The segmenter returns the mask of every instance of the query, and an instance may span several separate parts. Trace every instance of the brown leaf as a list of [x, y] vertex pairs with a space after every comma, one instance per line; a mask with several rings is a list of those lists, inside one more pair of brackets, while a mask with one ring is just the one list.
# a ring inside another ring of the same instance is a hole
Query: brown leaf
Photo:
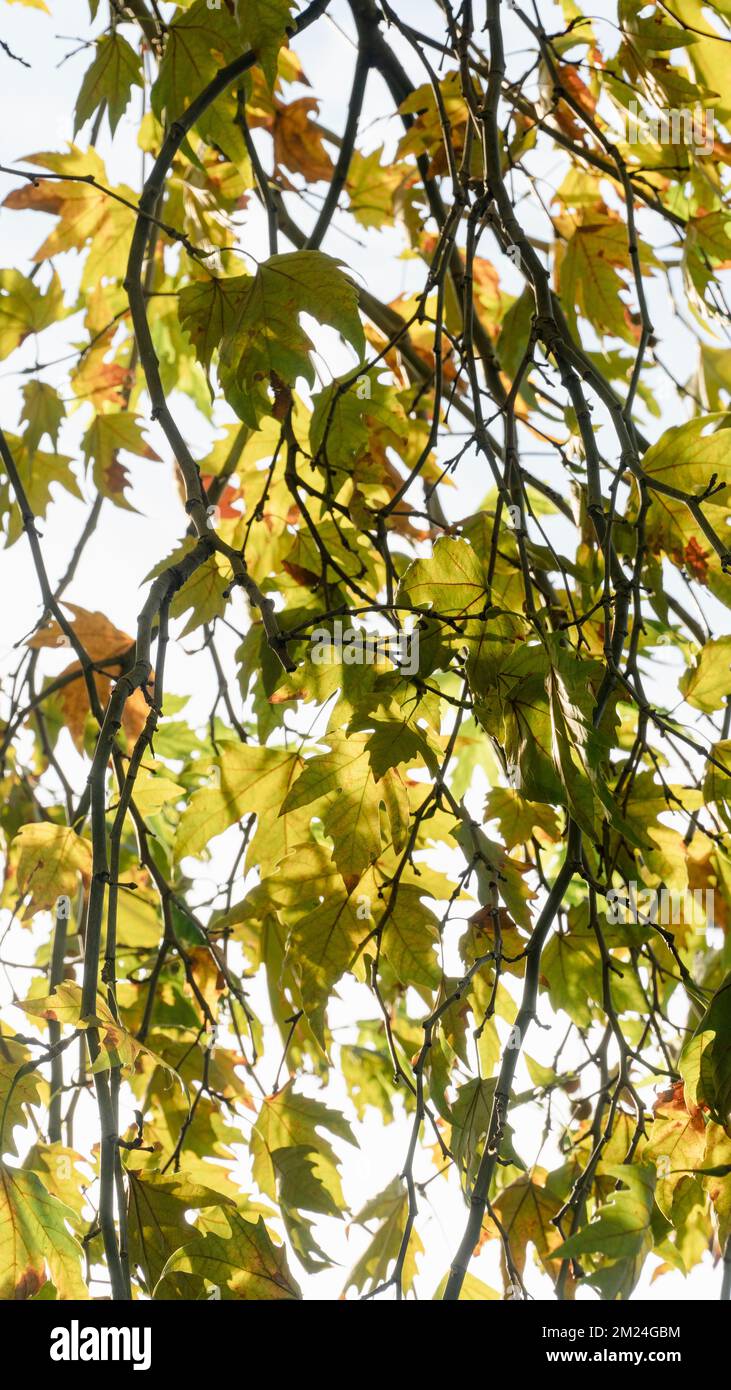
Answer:
[[275, 116], [272, 131], [276, 163], [295, 173], [301, 173], [308, 181], [331, 180], [334, 166], [324, 147], [322, 134], [311, 118], [312, 113], [319, 110], [319, 104], [314, 98], [304, 97], [287, 104], [275, 101]]
[[31, 209], [57, 215], [62, 210], [64, 198], [60, 195], [58, 185], [53, 181], [39, 178], [36, 182], [26, 184], [21, 187], [10, 192], [3, 202], [3, 206], [16, 210], [24, 210]]
[[29, 1266], [16, 1284], [13, 1296], [14, 1300], [19, 1301], [29, 1299], [37, 1293], [46, 1281], [45, 1273]]
[[282, 567], [287, 574], [294, 579], [296, 583], [304, 587], [312, 588], [318, 586], [321, 577], [309, 569], [288, 561], [283, 561]]
[[[127, 652], [134, 643], [134, 639], [114, 626], [100, 611], [92, 612], [66, 601], [63, 605], [74, 614], [71, 626], [77, 638], [92, 661], [99, 661]], [[54, 618], [29, 639], [26, 645], [32, 649], [48, 647], [68, 647], [70, 642]]]
[[[61, 688], [58, 693], [58, 699], [62, 709], [66, 726], [77, 749], [82, 752], [86, 720], [90, 707], [88, 692], [83, 676], [81, 664], [76, 661], [64, 670], [62, 676], [67, 676], [74, 672], [78, 673], [77, 677]], [[109, 698], [111, 683], [107, 676], [94, 672], [93, 679], [101, 706], [105, 707]]]
[[[75, 615], [70, 626], [92, 662], [110, 662], [108, 672], [93, 672], [93, 678], [101, 706], [105, 707], [109, 698], [112, 679], [122, 674], [123, 661], [113, 662], [111, 658], [125, 656], [134, 644], [134, 639], [115, 627], [101, 612], [92, 612], [68, 602], [64, 605]], [[90, 708], [88, 692], [80, 661], [73, 661], [62, 673], [62, 678], [79, 673], [58, 691], [58, 700], [63, 712], [65, 724], [77, 749], [82, 750], [86, 720]], [[142, 689], [136, 689], [126, 701], [122, 717], [122, 723], [129, 747], [133, 746], [145, 725], [148, 708]], [[28, 640], [27, 645], [35, 650], [50, 647], [67, 647], [71, 644], [54, 618]]]
[[691, 536], [683, 550], [676, 548], [671, 552], [673, 560], [680, 567], [685, 567], [693, 578], [704, 585], [708, 585], [708, 561], [710, 557], [710, 551], [701, 547], [696, 537]]
[[[596, 106], [596, 100], [572, 64], [566, 64], [559, 69], [559, 84], [588, 116], [593, 116]], [[559, 100], [555, 113], [556, 121], [561, 128], [571, 139], [581, 142], [586, 132], [586, 127], [565, 100]]]

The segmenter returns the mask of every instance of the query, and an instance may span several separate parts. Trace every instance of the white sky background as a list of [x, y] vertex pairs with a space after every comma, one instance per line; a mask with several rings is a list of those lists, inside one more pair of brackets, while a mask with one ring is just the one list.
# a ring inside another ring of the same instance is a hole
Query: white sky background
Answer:
[[[53, 17], [1, 2], [0, 36], [33, 65], [29, 71], [0, 54], [4, 119], [0, 125], [0, 163], [8, 165], [38, 151], [65, 148], [73, 130], [73, 102], [91, 54], [85, 50], [58, 67], [59, 61], [89, 35], [87, 3], [50, 0]], [[170, 452], [160, 429], [151, 423], [148, 436], [164, 463], [135, 460], [131, 465], [133, 515], [105, 502], [101, 520], [65, 597], [84, 606], [101, 610], [119, 627], [134, 634], [146, 573], [179, 543], [187, 522], [173, 477]], [[367, 233], [347, 215], [340, 215], [323, 248], [342, 258], [352, 273], [385, 302], [421, 285], [425, 268], [420, 260], [398, 259], [404, 242], [398, 229]], [[294, 43], [321, 107], [320, 118], [325, 127], [342, 130], [352, 74], [352, 24], [345, 0], [332, 0], [332, 21], [324, 19]], [[386, 1128], [374, 1110], [355, 1125], [361, 1149], [341, 1145], [345, 1195], [354, 1211], [391, 1181], [403, 1166], [411, 1120], [402, 1116]], [[456, 1180], [437, 1179], [426, 1191], [419, 1230], [426, 1248], [417, 1282], [418, 1297], [429, 1298], [450, 1265], [467, 1213]], [[37, 581], [24, 538], [0, 555], [0, 656], [5, 670], [15, 667], [19, 653], [12, 648], [35, 626], [41, 609]], [[329, 1219], [319, 1219], [320, 1243], [341, 1266], [312, 1277], [291, 1261], [307, 1298], [338, 1298], [346, 1272], [368, 1243], [366, 1232]], [[184, 716], [201, 723], [208, 714], [213, 686], [206, 654], [190, 659], [199, 642], [197, 634], [168, 647], [167, 689], [192, 695]], [[686, 382], [697, 361], [690, 334], [674, 313], [662, 280], [648, 281], [648, 297], [663, 360], [678, 379]], [[43, 552], [52, 583], [61, 578], [89, 507], [62, 494], [43, 529]], [[140, 99], [138, 90], [111, 143], [106, 120], [99, 144], [111, 181], [140, 186], [141, 155], [135, 143]], [[29, 258], [54, 223], [43, 214], [0, 211], [0, 265], [30, 270]], [[673, 1272], [651, 1285], [652, 1260], [634, 1296], [663, 1300], [718, 1298], [720, 1275], [707, 1255], [687, 1281]], [[443, 491], [443, 506], [452, 520], [469, 514], [483, 498], [490, 482], [486, 464], [470, 453], [461, 464], [455, 491]], [[30, 339], [12, 360], [12, 368], [50, 361], [85, 339], [79, 316], [46, 331], [37, 345]], [[378, 76], [369, 80], [362, 125], [374, 147], [386, 140], [388, 152], [400, 133], [399, 122], [382, 118], [393, 106]], [[171, 402], [196, 457], [205, 457], [213, 434], [184, 397]], [[6, 428], [17, 428], [23, 379], [3, 362], [0, 366], [0, 418]], [[362, 986], [346, 985], [333, 1012], [334, 1024], [377, 1014], [372, 997]], [[324, 380], [348, 367], [353, 359], [334, 334], [325, 329], [316, 335]], [[263, 259], [267, 254], [264, 221], [253, 195], [240, 230], [240, 247]], [[656, 387], [663, 418], [647, 427], [652, 437], [687, 414], [673, 385], [658, 372]], [[2, 960], [31, 962], [43, 917], [38, 917], [33, 934], [14, 925], [0, 947]], [[539, 1144], [535, 1109], [515, 1112], [516, 1147], [527, 1163], [535, 1161]], [[437, 7], [426, 0], [395, 0], [400, 16], [436, 34], [442, 33]], [[519, 294], [523, 279], [486, 234], [479, 252], [495, 261], [506, 289]], [[471, 1270], [499, 1291], [499, 1242], [492, 1241], [473, 1262]], [[230, 841], [224, 835], [199, 880], [203, 900], [212, 881], [226, 876]], [[63, 429], [60, 450], [76, 458], [89, 413], [82, 408]], [[545, 1063], [551, 1059], [563, 1030], [532, 1031], [527, 1051]], [[563, 160], [535, 158], [546, 200], [562, 179]], [[96, 1132], [96, 1108], [88, 1101], [78, 1112], [77, 1147], [84, 1148]], [[65, 765], [79, 794], [88, 770], [63, 734]], [[524, 32], [508, 10], [504, 11], [507, 59], [525, 47]], [[657, 248], [667, 245], [667, 227], [651, 214], [642, 213], [641, 231]], [[525, 1284], [536, 1298], [552, 1297], [550, 1281], [528, 1260]], [[703, 607], [716, 635], [730, 630], [728, 613], [705, 594]], [[566, 490], [557, 464], [526, 454], [527, 466]], [[30, 972], [0, 970], [0, 1002], [8, 998], [9, 977], [22, 997]], [[56, 263], [68, 296], [76, 281], [79, 258], [66, 254]], [[526, 199], [519, 208], [524, 223], [539, 235], [545, 224], [540, 209]], [[337, 1075], [323, 1098], [353, 1114]], [[65, 364], [45, 370], [42, 377], [68, 394]], [[396, 44], [412, 77], [418, 84], [425, 78], [409, 48]], [[237, 591], [230, 606], [231, 620], [245, 628], [244, 597]], [[546, 27], [562, 27], [559, 8], [540, 0]], [[64, 664], [64, 653], [44, 655], [43, 672], [51, 675]], [[593, 0], [592, 17], [609, 16], [615, 8], [605, 0]], [[426, 1155], [416, 1165], [417, 1180], [434, 1172]], [[556, 1150], [549, 1144], [539, 1160], [548, 1168], [557, 1162]], [[18, 1011], [8, 1019], [27, 1032], [28, 1018]], [[1, 196], [20, 182], [0, 175]], [[271, 1080], [281, 1053], [275, 1040], [271, 1050]], [[220, 628], [221, 649], [230, 657], [236, 642], [227, 642]], [[309, 222], [299, 203], [292, 210], [304, 226]], [[554, 535], [560, 537], [562, 521], [548, 520]], [[607, 26], [596, 24], [602, 41], [609, 44]], [[232, 411], [220, 409], [220, 423], [233, 419]], [[84, 148], [88, 126], [77, 141]], [[529, 1084], [523, 1068], [518, 1085]], [[132, 1121], [131, 1105], [121, 1123]], [[545, 1002], [540, 1017], [550, 1021]], [[472, 804], [479, 815], [480, 794]], [[270, 145], [261, 144], [268, 162]]]

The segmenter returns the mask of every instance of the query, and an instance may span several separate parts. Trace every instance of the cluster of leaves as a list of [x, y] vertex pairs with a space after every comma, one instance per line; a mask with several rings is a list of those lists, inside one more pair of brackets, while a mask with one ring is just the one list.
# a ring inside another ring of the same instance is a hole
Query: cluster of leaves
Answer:
[[[20, 424], [2, 436], [1, 513], [6, 546], [29, 542], [39, 579], [41, 617], [8, 681], [2, 724], [3, 907], [38, 940], [32, 979], [15, 975], [0, 1038], [0, 1297], [83, 1297], [104, 1265], [114, 1298], [300, 1298], [290, 1262], [312, 1275], [330, 1267], [325, 1220], [348, 1217], [340, 1167], [365, 1113], [408, 1116], [413, 1132], [401, 1171], [353, 1217], [369, 1237], [345, 1290], [410, 1295], [419, 1270], [423, 1181], [461, 1184], [465, 1231], [436, 1297], [498, 1298], [467, 1269], [476, 1248], [500, 1242], [506, 1297], [523, 1296], [529, 1250], [563, 1299], [585, 1283], [603, 1299], [629, 1298], [652, 1251], [656, 1275], [731, 1250], [731, 964], [725, 940], [731, 872], [731, 638], [718, 630], [731, 603], [731, 365], [723, 271], [731, 263], [725, 51], [728, 4], [622, 0], [607, 26], [562, 0], [563, 22], [549, 34], [532, 6], [510, 5], [516, 55], [506, 61], [501, 5], [438, 4], [415, 30], [397, 0], [243, 0], [92, 4], [95, 32], [75, 108], [76, 146], [25, 155], [3, 206], [47, 215], [31, 268], [0, 270], [0, 358], [74, 315], [72, 365], [62, 389], [38, 366], [23, 384]], [[150, 573], [137, 633], [123, 633], [90, 601], [66, 602], [80, 556], [112, 508], [129, 513], [162, 455], [175, 459], [181, 544]], [[326, 130], [298, 55], [297, 33], [327, 23], [328, 11], [353, 39], [354, 75], [342, 135]], [[411, 270], [417, 289], [384, 302], [323, 245], [344, 228]], [[212, 692], [209, 721], [197, 728], [164, 682], [171, 623], [175, 642], [195, 634]], [[90, 500], [89, 516], [63, 576], [49, 577], [41, 534], [62, 494]], [[139, 143], [145, 186], [114, 185], [98, 152], [111, 137]], [[697, 360], [678, 380], [649, 306], [683, 317]], [[713, 139], [664, 143], [656, 109], [700, 109]], [[631, 885], [674, 894], [673, 920], [615, 911]], [[77, 1152], [74, 1115], [92, 1094], [102, 1143]], [[179, 406], [216, 430], [208, 456], [193, 456]], [[366, 89], [398, 135], [377, 148], [362, 110]], [[561, 1043], [545, 1055], [532, 1022], [560, 1020]], [[526, 1106], [542, 1149], [524, 1153], [515, 1132]], [[49, 648], [73, 647], [72, 664], [43, 675]], [[662, 428], [667, 383], [680, 403], [677, 424]], [[269, 239], [259, 263], [251, 259], [252, 224]], [[80, 411], [80, 448], [59, 453]], [[136, 1123], [120, 1133], [120, 1105], [133, 1101]], [[390, 659], [396, 635], [414, 660]], [[700, 893], [714, 921], [692, 912]]]

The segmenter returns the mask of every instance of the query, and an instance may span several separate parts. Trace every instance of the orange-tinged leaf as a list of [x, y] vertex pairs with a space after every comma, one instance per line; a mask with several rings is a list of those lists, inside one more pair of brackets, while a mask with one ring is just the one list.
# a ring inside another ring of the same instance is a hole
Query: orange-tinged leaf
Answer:
[[[56, 173], [73, 176], [56, 180], [42, 179], [14, 190], [5, 198], [3, 206], [18, 210], [29, 209], [58, 215], [59, 222], [33, 256], [38, 263], [67, 250], [81, 250], [90, 245], [90, 250], [82, 275], [82, 288], [93, 285], [98, 275], [123, 277], [134, 223], [136, 198], [135, 191], [126, 185], [118, 185], [113, 190], [119, 197], [113, 200], [107, 191], [110, 185], [103, 162], [94, 149], [84, 151], [73, 145], [66, 153], [46, 152], [26, 157], [26, 162]], [[126, 206], [118, 198], [124, 198], [131, 206]]]
[[[69, 602], [63, 603], [74, 615], [71, 625], [75, 634], [91, 661], [102, 661], [114, 656], [127, 652], [134, 643], [134, 639], [116, 627], [99, 611], [92, 612]], [[49, 647], [69, 647], [70, 642], [56, 620], [52, 618], [29, 639], [27, 645], [33, 649]]]
[[125, 451], [145, 459], [159, 461], [159, 456], [144, 438], [140, 423], [135, 416], [125, 411], [97, 415], [83, 438], [82, 447], [87, 463], [93, 461], [93, 474], [95, 483], [100, 492], [118, 504], [127, 507], [131, 506], [123, 495], [128, 482], [127, 469], [120, 464], [119, 453]]
[[180, 1078], [171, 1066], [145, 1046], [116, 1019], [102, 996], [98, 994], [94, 1014], [87, 1016], [81, 1015], [82, 989], [76, 982], [63, 982], [49, 995], [39, 999], [30, 999], [18, 1006], [29, 1015], [80, 1029], [97, 1028], [100, 1034], [101, 1052], [92, 1069], [95, 1073], [116, 1065], [131, 1071], [140, 1056], [150, 1058], [172, 1076], [176, 1076], [185, 1090]]
[[319, 109], [319, 104], [315, 98], [303, 97], [286, 104], [275, 101], [275, 116], [272, 130], [276, 163], [292, 172], [301, 174], [309, 181], [330, 180], [333, 172], [333, 164], [324, 146], [322, 135], [312, 117]]
[[[123, 670], [124, 661], [114, 662], [115, 657], [125, 658], [134, 646], [134, 639], [114, 626], [101, 612], [91, 612], [67, 601], [65, 605], [74, 615], [71, 625], [75, 634], [91, 661], [105, 664], [105, 671], [93, 671], [92, 676], [102, 708], [106, 706], [110, 695], [112, 679], [117, 678]], [[73, 661], [58, 678], [74, 677], [60, 686], [56, 696], [64, 715], [65, 724], [76, 747], [82, 752], [87, 717], [90, 711], [89, 696], [80, 661]], [[129, 746], [133, 746], [143, 729], [148, 715], [148, 705], [142, 690], [138, 688], [126, 700], [122, 715], [122, 724]], [[28, 640], [27, 645], [33, 649], [69, 647], [70, 641], [56, 620], [52, 619]]]

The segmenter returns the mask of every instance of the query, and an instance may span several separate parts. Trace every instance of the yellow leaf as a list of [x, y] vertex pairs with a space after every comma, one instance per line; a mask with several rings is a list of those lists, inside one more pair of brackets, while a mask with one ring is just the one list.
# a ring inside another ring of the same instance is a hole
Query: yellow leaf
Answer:
[[77, 890], [79, 873], [85, 883], [89, 880], [92, 869], [92, 848], [90, 842], [76, 834], [71, 828], [46, 822], [39, 822], [22, 826], [13, 843], [20, 848], [16, 871], [19, 895], [23, 896], [30, 891], [31, 899], [23, 914], [23, 921], [43, 910], [52, 910], [60, 896], [71, 897]]
[[66, 1223], [74, 1223], [74, 1213], [49, 1193], [36, 1173], [13, 1170], [0, 1163], [0, 1300], [24, 1300], [35, 1295], [46, 1281], [48, 1269], [61, 1299], [87, 1299], [88, 1293], [81, 1275], [82, 1247], [69, 1232]]

